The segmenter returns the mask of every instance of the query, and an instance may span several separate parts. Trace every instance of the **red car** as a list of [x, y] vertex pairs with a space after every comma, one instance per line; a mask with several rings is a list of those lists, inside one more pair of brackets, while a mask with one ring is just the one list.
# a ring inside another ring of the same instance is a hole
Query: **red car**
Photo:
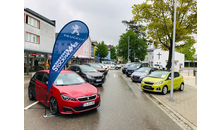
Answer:
[[[100, 95], [98, 89], [92, 85], [88, 83], [80, 76], [76, 73], [72, 71], [66, 70], [62, 70], [55, 81], [54, 82], [48, 93], [47, 102], [47, 107], [50, 107], [50, 112], [54, 115], [60, 112], [62, 114], [69, 114], [78, 113], [98, 108], [100, 105]], [[49, 73], [49, 70], [40, 70], [31, 78], [28, 89], [28, 95], [30, 100], [36, 99], [37, 100], [43, 104], [46, 105], [46, 96]]]

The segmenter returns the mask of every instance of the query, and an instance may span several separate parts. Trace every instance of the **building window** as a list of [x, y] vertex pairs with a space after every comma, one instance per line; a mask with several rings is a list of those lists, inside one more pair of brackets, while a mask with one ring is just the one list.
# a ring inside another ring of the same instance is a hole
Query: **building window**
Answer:
[[40, 40], [39, 39], [40, 37], [36, 35], [26, 32], [26, 41], [32, 42], [35, 43], [40, 44]]
[[40, 27], [39, 24], [40, 26], [40, 21], [33, 18], [27, 15], [26, 16], [26, 23], [33, 26], [37, 28], [41, 28]]

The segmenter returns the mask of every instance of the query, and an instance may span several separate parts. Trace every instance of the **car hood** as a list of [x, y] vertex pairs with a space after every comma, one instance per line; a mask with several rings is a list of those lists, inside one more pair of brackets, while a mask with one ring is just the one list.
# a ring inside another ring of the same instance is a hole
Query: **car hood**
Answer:
[[102, 76], [104, 74], [100, 72], [85, 72], [84, 74], [95, 77]]
[[91, 95], [96, 94], [98, 93], [98, 89], [92, 85], [88, 83], [84, 83], [86, 84], [75, 85], [65, 86], [58, 86], [55, 88], [59, 89], [60, 93], [65, 95], [70, 96], [74, 98], [85, 96], [87, 96]]
[[129, 66], [124, 66], [123, 69], [125, 69], [129, 68]]
[[136, 70], [140, 68], [138, 68], [127, 68], [127, 70]]
[[146, 77], [142, 80], [144, 81], [157, 83], [156, 82], [164, 81], [166, 79], [156, 78], [150, 77]]
[[104, 71], [106, 69], [104, 68], [94, 68], [99, 71]]
[[148, 72], [135, 72], [131, 75], [136, 76], [143, 76], [148, 75]]

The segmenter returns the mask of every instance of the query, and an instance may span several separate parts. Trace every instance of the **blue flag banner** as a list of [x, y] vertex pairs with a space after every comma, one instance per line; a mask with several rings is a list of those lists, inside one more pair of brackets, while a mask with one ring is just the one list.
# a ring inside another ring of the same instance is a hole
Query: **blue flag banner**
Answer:
[[66, 24], [59, 33], [56, 39], [53, 49], [51, 63], [49, 74], [49, 78], [48, 82], [47, 93], [48, 93], [52, 85], [63, 68], [69, 60], [81, 46], [87, 39], [89, 35], [89, 30], [86, 24], [81, 21], [75, 20]]
[[99, 54], [98, 52], [98, 63], [100, 63], [100, 59]]

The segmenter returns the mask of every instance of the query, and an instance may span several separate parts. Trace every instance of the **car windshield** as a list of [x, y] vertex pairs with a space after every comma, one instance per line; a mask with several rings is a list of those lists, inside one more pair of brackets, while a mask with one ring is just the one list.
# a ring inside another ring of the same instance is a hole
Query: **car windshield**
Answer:
[[124, 66], [126, 67], [130, 67], [128, 66], [132, 65], [132, 63], [128, 63]]
[[162, 78], [162, 79], [166, 78], [169, 73], [170, 72], [162, 71], [156, 71], [152, 72], [149, 76], [148, 74], [148, 77], [158, 78]]
[[142, 64], [133, 64], [129, 67], [132, 68], [140, 68], [138, 67]]
[[92, 67], [88, 66], [81, 66], [82, 73], [83, 72], [97, 72], [97, 70]]
[[148, 72], [152, 69], [150, 68], [143, 67], [139, 69], [138, 68], [137, 72]]
[[104, 65], [100, 63], [98, 64], [102, 67], [104, 67]]
[[98, 64], [91, 64], [90, 63], [91, 67], [96, 68], [103, 68]]
[[78, 74], [74, 73], [60, 73], [56, 79], [54, 83], [55, 86], [64, 86], [73, 85], [84, 84], [86, 83], [84, 79], [81, 78]]

